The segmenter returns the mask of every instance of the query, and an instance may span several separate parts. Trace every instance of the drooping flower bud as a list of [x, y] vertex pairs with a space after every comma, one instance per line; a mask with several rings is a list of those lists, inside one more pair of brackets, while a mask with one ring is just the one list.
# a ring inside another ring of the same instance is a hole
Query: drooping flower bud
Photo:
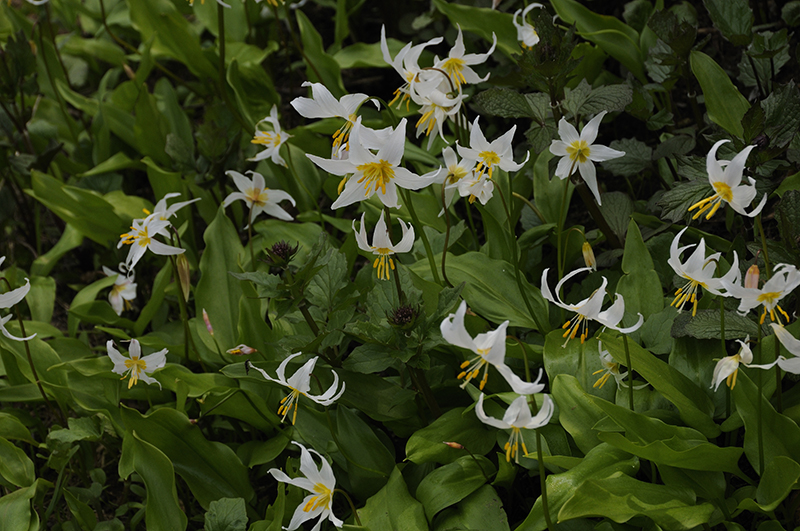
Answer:
[[214, 336], [214, 331], [207, 312], [203, 307], [202, 312], [202, 314], [205, 325], [207, 329], [207, 330], [211, 336]]
[[184, 297], [184, 300], [188, 302], [191, 284], [190, 275], [190, 268], [188, 260], [184, 252], [181, 254], [177, 255], [176, 260], [181, 291]]
[[582, 248], [582, 252], [586, 267], [588, 267], [595, 271], [597, 270], [597, 262], [591, 246], [588, 241], [584, 241]]
[[454, 449], [464, 449], [464, 447], [462, 444], [455, 442], [444, 442], [442, 443]]
[[745, 276], [744, 283], [744, 287], [747, 288], [758, 289], [759, 282], [760, 276], [760, 271], [758, 265], [754, 264], [749, 267]]
[[238, 356], [239, 355], [249, 355], [257, 351], [255, 349], [244, 344], [239, 345], [226, 351], [227, 354]]

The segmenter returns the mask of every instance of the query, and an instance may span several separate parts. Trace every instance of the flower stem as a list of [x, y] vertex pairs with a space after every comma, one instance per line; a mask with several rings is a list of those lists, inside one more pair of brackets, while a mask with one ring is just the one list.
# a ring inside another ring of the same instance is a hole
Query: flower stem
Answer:
[[[401, 285], [399, 275], [399, 261], [398, 266], [393, 275], [397, 294], [398, 298], [398, 305], [403, 305], [405, 298]], [[391, 239], [391, 213], [389, 207], [384, 207], [384, 211], [386, 219], [386, 223], [387, 231], [390, 241]]]
[[[722, 352], [723, 358], [727, 353], [725, 337], [725, 322], [724, 303], [724, 299], [720, 296], [720, 333]], [[725, 385], [726, 393], [726, 418], [730, 417], [731, 412], [730, 409], [731, 405], [730, 398], [730, 389]]]
[[349, 495], [343, 490], [338, 488], [333, 490], [333, 492], [339, 492], [343, 494], [346, 498], [350, 506], [356, 522], [358, 526], [362, 526], [362, 523], [358, 515], [353, 502]]
[[[776, 385], [776, 391], [777, 409], [778, 413], [782, 413], [782, 370], [779, 365], [775, 365]], [[776, 336], [774, 336], [775, 354], [777, 360], [780, 353], [780, 344]]]
[[447, 251], [448, 251], [451, 226], [450, 218], [445, 197], [445, 183], [442, 184], [442, 201], [443, 211], [445, 218], [446, 226], [446, 230], [444, 244], [442, 254], [441, 266], [443, 278], [446, 284], [451, 287], [454, 287], [447, 277], [445, 265]]
[[250, 253], [251, 261], [251, 267], [253, 271], [256, 271], [256, 265], [253, 246], [252, 227], [253, 221], [253, 217], [254, 203], [250, 209], [248, 217], [248, 245]]
[[634, 412], [634, 394], [633, 375], [633, 371], [628, 344], [627, 335], [623, 333], [623, 342], [625, 351], [627, 368], [628, 368], [629, 399], [629, 409]]
[[755, 218], [756, 224], [759, 230], [763, 253], [764, 253], [764, 261], [766, 270], [767, 278], [771, 278], [771, 269], [768, 251], [766, 243], [765, 235], [761, 219], [761, 214], [759, 213]]
[[[763, 475], [764, 471], [764, 463], [765, 459], [764, 455], [763, 434], [762, 404], [763, 396], [763, 384], [762, 371], [757, 371], [757, 432], [758, 452], [759, 466], [758, 471], [759, 475]], [[759, 362], [763, 362], [762, 328], [759, 324], [758, 329]]]
[[415, 226], [415, 227], [419, 227], [419, 232], [421, 236], [426, 252], [433, 278], [436, 283], [440, 285], [442, 284], [438, 274], [432, 249], [424, 229], [416, 213], [410, 194], [401, 188], [400, 190], [404, 201], [408, 208]]
[[[190, 342], [194, 347], [192, 337], [190, 331], [188, 319], [188, 311], [184, 297], [180, 287], [180, 276], [177, 266], [177, 262], [173, 254], [169, 256], [173, 271], [173, 277], [179, 289], [178, 298], [181, 316], [183, 324], [185, 338], [184, 339], [184, 352], [187, 362], [190, 358], [189, 354], [190, 350]], [[208, 372], [198, 350], [194, 348], [197, 355], [197, 360], [204, 372]]]
[[[62, 425], [66, 426], [67, 424], [62, 411], [54, 407], [48, 398], [44, 390], [34, 365], [28, 340], [23, 341], [26, 354], [31, 371], [37, 386], [48, 408], [53, 412], [57, 412], [62, 421]], [[18, 320], [22, 337], [27, 337], [23, 320], [18, 305], [14, 306]]]
[[537, 458], [539, 469], [541, 495], [543, 512], [548, 531], [554, 531], [554, 528], [549, 511], [547, 494], [546, 477], [546, 472], [543, 460], [542, 439], [540, 429], [536, 429]]
[[[415, 367], [407, 366], [413, 384], [422, 395], [432, 414], [437, 418], [441, 416], [441, 411], [428, 383], [423, 371]], [[417, 350], [421, 350], [423, 344], [420, 344], [420, 348]]]

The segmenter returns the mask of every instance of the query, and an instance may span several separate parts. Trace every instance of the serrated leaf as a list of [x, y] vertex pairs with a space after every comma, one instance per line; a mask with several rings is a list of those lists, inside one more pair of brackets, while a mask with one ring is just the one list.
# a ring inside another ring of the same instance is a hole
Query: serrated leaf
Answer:
[[534, 112], [525, 96], [514, 90], [506, 88], [492, 88], [476, 95], [473, 101], [476, 104], [487, 114], [507, 118], [512, 118], [531, 117], [536, 116]]
[[604, 111], [610, 112], [623, 110], [626, 106], [632, 102], [633, 96], [633, 90], [628, 84], [617, 84], [601, 86], [592, 90], [580, 110], [582, 114], [591, 115]]
[[625, 152], [625, 156], [601, 162], [603, 168], [617, 175], [625, 177], [632, 177], [651, 167], [652, 163], [652, 148], [640, 141], [632, 138], [612, 141], [609, 147]]
[[796, 190], [791, 190], [784, 193], [782, 198], [775, 210], [775, 215], [780, 232], [782, 241], [791, 249], [797, 250], [800, 243], [800, 191]]
[[603, 195], [603, 204], [599, 207], [601, 212], [612, 230], [620, 239], [620, 241], [624, 241], [631, 215], [634, 211], [634, 206], [633, 202], [628, 195], [622, 192], [608, 192]]
[[222, 498], [210, 503], [209, 508], [205, 515], [205, 531], [245, 531], [247, 527], [247, 513], [244, 499], [240, 498]]
[[[690, 312], [681, 313], [675, 318], [671, 332], [672, 337], [692, 337], [698, 339], [720, 339], [721, 334], [720, 321], [720, 311], [717, 309], [699, 310], [693, 318]], [[727, 340], [742, 339], [748, 336], [757, 338], [759, 325], [750, 319], [735, 312], [725, 311], [725, 336]], [[766, 336], [766, 328], [764, 331]]]
[[765, 127], [764, 131], [770, 139], [770, 145], [782, 147], [790, 142], [800, 126], [800, 91], [794, 83], [778, 88], [761, 103], [765, 116]]
[[662, 218], [674, 222], [678, 222], [686, 218], [689, 213], [688, 210], [691, 206], [709, 195], [713, 190], [707, 181], [699, 180], [681, 183], [672, 189], [664, 193], [658, 203], [662, 210]]
[[704, 5], [708, 11], [715, 26], [719, 29], [723, 36], [737, 46], [743, 46], [750, 43], [752, 36], [752, 25], [754, 20], [754, 16], [747, 0], [703, 0]]
[[585, 79], [582, 79], [578, 85], [574, 89], [566, 88], [565, 91], [565, 96], [562, 107], [574, 116], [581, 112], [581, 108], [587, 100], [592, 90], [591, 87]]
[[684, 155], [690, 152], [695, 147], [696, 143], [693, 137], [686, 135], [677, 135], [669, 138], [659, 143], [659, 144], [655, 149], [652, 156], [654, 160], [677, 155]]
[[534, 119], [543, 124], [550, 115], [550, 100], [547, 94], [541, 93], [526, 93], [524, 96], [533, 114]]

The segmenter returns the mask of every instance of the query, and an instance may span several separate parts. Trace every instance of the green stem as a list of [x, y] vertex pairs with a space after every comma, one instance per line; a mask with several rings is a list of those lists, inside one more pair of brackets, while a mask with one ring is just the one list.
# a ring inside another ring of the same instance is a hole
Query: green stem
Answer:
[[436, 284], [442, 285], [442, 283], [439, 277], [432, 249], [423, 226], [418, 217], [412, 202], [410, 194], [403, 189], [398, 188], [405, 203], [408, 207], [410, 213], [415, 226], [418, 227], [426, 252], [433, 278]]
[[218, 66], [220, 85], [224, 91], [225, 87], [226, 67], [225, 65], [226, 51], [226, 40], [224, 18], [224, 6], [220, 4], [217, 4], [218, 28], [218, 38], [219, 64]]
[[634, 412], [634, 394], [633, 371], [628, 344], [627, 335], [623, 333], [623, 341], [625, 352], [627, 368], [628, 368], [629, 399], [629, 409]]
[[312, 202], [316, 207], [323, 230], [324, 230], [324, 225], [323, 216], [319, 202], [315, 196], [311, 192], [306, 185], [297, 172], [294, 166], [290, 148], [287, 143], [286, 147], [288, 167], [293, 177], [299, 184], [301, 186]]
[[766, 270], [767, 278], [771, 278], [771, 269], [768, 251], [766, 243], [765, 234], [762, 223], [761, 218], [760, 212], [755, 219], [760, 235], [762, 249], [764, 256], [764, 261]]
[[[764, 474], [764, 463], [763, 426], [762, 412], [763, 390], [763, 384], [762, 371], [757, 371], [757, 431], [758, 451], [759, 467], [758, 471], [760, 476]], [[763, 363], [762, 331], [762, 328], [759, 324], [758, 332], [759, 361]]]
[[537, 458], [539, 469], [541, 495], [543, 512], [548, 531], [554, 531], [554, 526], [551, 520], [547, 495], [546, 476], [546, 472], [543, 460], [542, 439], [540, 429], [536, 429]]
[[[724, 299], [720, 296], [720, 332], [722, 352], [723, 358], [727, 353], [725, 335], [725, 322]], [[730, 416], [731, 412], [730, 407], [731, 407], [730, 396], [730, 389], [726, 387], [726, 419]]]
[[252, 228], [253, 220], [253, 211], [256, 204], [252, 204], [250, 209], [248, 217], [248, 245], [250, 253], [251, 261], [251, 267], [253, 271], [256, 271], [256, 265], [253, 246]]
[[441, 266], [443, 278], [446, 284], [451, 287], [454, 287], [447, 277], [445, 264], [447, 251], [448, 251], [451, 226], [450, 218], [448, 210], [448, 205], [446, 204], [445, 193], [445, 185], [443, 182], [442, 189], [442, 199], [443, 212], [445, 217], [446, 227], [445, 239], [442, 254]]
[[[415, 386], [422, 395], [432, 414], [437, 418], [441, 416], [441, 411], [428, 383], [424, 373], [420, 369], [408, 366], [409, 374]], [[420, 344], [419, 352], [421, 350], [422, 344]]]
[[358, 515], [353, 502], [349, 495], [343, 490], [338, 488], [333, 490], [333, 492], [339, 492], [343, 494], [346, 498], [350, 506], [356, 522], [358, 526], [362, 526], [362, 523]]
[[[782, 370], [779, 365], [775, 365], [776, 385], [776, 391], [777, 409], [778, 413], [782, 413]], [[775, 351], [776, 360], [780, 354], [780, 344], [776, 336], [773, 336], [774, 339]]]
[[466, 197], [464, 197], [463, 200], [466, 209], [468, 225], [470, 229], [470, 232], [474, 246], [474, 250], [479, 250], [479, 243], [477, 233], [474, 222], [471, 209], [471, 205]]
[[543, 215], [535, 205], [529, 200], [520, 194], [516, 193], [517, 192], [512, 192], [512, 196], [523, 201], [536, 215], [542, 223], [547, 223]]
[[[188, 311], [180, 283], [180, 277], [175, 256], [171, 255], [169, 258], [173, 269], [173, 278], [178, 287], [178, 298], [181, 317], [183, 324], [185, 338], [184, 339], [184, 352], [186, 360], [190, 361], [190, 342], [193, 346], [193, 341], [190, 330], [188, 316]], [[208, 371], [202, 359], [198, 350], [194, 348], [197, 355], [197, 360], [204, 372]]]
[[[317, 78], [318, 82], [322, 83], [323, 79], [313, 62], [307, 57], [302, 46], [297, 38], [293, 27], [288, 5], [284, 1], [284, 8], [290, 35], [297, 49], [307, 64], [313, 71]], [[276, 15], [277, 13], [277, 7], [276, 9]]]

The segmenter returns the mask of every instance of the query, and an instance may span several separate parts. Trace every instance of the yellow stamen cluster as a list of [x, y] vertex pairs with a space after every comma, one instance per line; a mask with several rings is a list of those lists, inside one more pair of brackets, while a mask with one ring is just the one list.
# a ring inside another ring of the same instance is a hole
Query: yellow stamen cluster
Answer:
[[696, 292], [699, 285], [707, 289], [707, 285], [703, 282], [699, 282], [688, 277], [683, 277], [688, 279], [689, 281], [686, 285], [678, 289], [675, 293], [676, 297], [670, 305], [680, 309], [684, 303], [688, 301], [693, 304], [692, 314], [693, 318], [696, 314], [697, 308], [697, 301]]
[[377, 269], [378, 278], [384, 280], [389, 280], [390, 278], [389, 270], [395, 271], [395, 266], [393, 260], [389, 255], [393, 253], [392, 249], [384, 248], [373, 248], [373, 251], [378, 252], [380, 255], [375, 260], [372, 267]]
[[135, 229], [132, 225], [131, 227], [129, 227], [133, 230], [129, 233], [123, 234], [119, 237], [123, 238], [122, 244], [130, 245], [137, 241], [140, 246], [145, 247], [151, 243], [151, 239], [149, 236], [147, 226], [142, 229]]
[[561, 327], [566, 330], [561, 337], [566, 338], [564, 345], [571, 339], [575, 338], [579, 329], [581, 330], [580, 338], [582, 345], [588, 336], [587, 322], [586, 317], [580, 314], [577, 314], [568, 321]]
[[706, 216], [706, 220], [710, 219], [724, 202], [731, 202], [733, 198], [733, 192], [730, 186], [723, 182], [714, 182], [712, 184], [716, 193], [713, 195], [698, 202], [691, 206], [688, 210], [690, 212], [696, 208], [700, 209], [693, 215], [692, 220], [696, 219], [710, 209], [710, 211]]
[[431, 108], [423, 114], [414, 127], [418, 127], [422, 124], [426, 124], [424, 123], [427, 122], [426, 132], [426, 136], [429, 136], [433, 129], [436, 124], [435, 110], [442, 107], [435, 104], [431, 104]]
[[590, 148], [588, 144], [585, 140], [576, 140], [566, 147], [566, 151], [572, 161], [576, 161], [581, 164], [585, 163], [588, 159], [590, 155]]
[[783, 310], [780, 306], [776, 304], [773, 309], [768, 309], [767, 306], [775, 303], [783, 295], [782, 292], [768, 292], [762, 294], [757, 297], [757, 301], [765, 305], [764, 310], [760, 319], [760, 324], [763, 324], [766, 318], [767, 313], [769, 313], [771, 321], [775, 322], [781, 325], [783, 324], [780, 319], [780, 314], [784, 315], [784, 319], [788, 322], [789, 316], [787, 312]]
[[393, 99], [388, 103], [388, 107], [392, 107], [396, 101], [398, 104], [397, 109], [400, 109], [404, 101], [406, 104], [406, 110], [410, 112], [410, 96], [402, 87], [395, 90]]
[[129, 389], [138, 382], [140, 372], [144, 372], [146, 369], [146, 363], [144, 360], [137, 357], [125, 360], [125, 367], [130, 370], [129, 375], [125, 375], [120, 379], [124, 379], [129, 376], [130, 376], [128, 387]]
[[456, 165], [448, 167], [448, 173], [446, 177], [446, 182], [451, 185], [456, 183], [467, 175], [466, 171], [463, 167]]
[[483, 357], [488, 354], [491, 349], [478, 349], [478, 356], [463, 362], [460, 366], [461, 369], [465, 369], [457, 376], [457, 379], [465, 378], [465, 380], [460, 387], [463, 388], [469, 383], [471, 379], [476, 378], [479, 374], [482, 367], [484, 371], [484, 374], [479, 384], [479, 389], [482, 391], [488, 379], [488, 372], [489, 364]]
[[278, 415], [282, 415], [282, 422], [284, 421], [289, 411], [294, 407], [294, 412], [292, 418], [292, 424], [294, 425], [296, 421], [299, 397], [302, 393], [298, 390], [290, 387], [291, 393], [282, 399], [278, 411]]
[[380, 160], [379, 162], [375, 162], [363, 164], [356, 167], [357, 171], [363, 172], [363, 176], [357, 181], [360, 183], [364, 182], [365, 197], [370, 195], [370, 187], [374, 184], [374, 193], [380, 188], [382, 194], [386, 194], [386, 185], [396, 176], [390, 163], [384, 160]]
[[281, 135], [278, 133], [258, 131], [256, 133], [256, 137], [251, 140], [251, 143], [255, 144], [271, 146], [276, 147], [280, 145], [281, 141]]
[[312, 496], [303, 508], [303, 512], [309, 512], [323, 506], [326, 509], [330, 509], [330, 504], [333, 494], [331, 490], [321, 483], [316, 483], [313, 488], [313, 492], [317, 493], [317, 496]]
[[265, 206], [268, 199], [268, 194], [267, 192], [268, 188], [263, 189], [255, 188], [251, 188], [246, 190], [244, 194], [251, 203], [256, 206], [261, 207]]
[[478, 153], [481, 160], [478, 164], [475, 171], [477, 172], [479, 177], [488, 170], [488, 178], [492, 180], [493, 166], [500, 163], [500, 157], [494, 151], [485, 151]]
[[510, 462], [511, 458], [514, 458], [515, 462], [519, 465], [519, 448], [521, 445], [523, 455], [526, 455], [528, 452], [524, 442], [521, 436], [521, 432], [520, 428], [512, 427], [512, 432], [508, 442], [504, 446], [507, 462]]
[[458, 58], [451, 58], [442, 63], [442, 69], [446, 71], [450, 76], [456, 88], [457, 88], [462, 84], [466, 84], [466, 80], [462, 72], [465, 65], [464, 59]]
[[333, 147], [334, 151], [338, 151], [339, 147], [343, 144], [348, 145], [350, 132], [358, 117], [354, 114], [350, 114], [345, 124], [334, 133], [332, 137], [333, 139]]

